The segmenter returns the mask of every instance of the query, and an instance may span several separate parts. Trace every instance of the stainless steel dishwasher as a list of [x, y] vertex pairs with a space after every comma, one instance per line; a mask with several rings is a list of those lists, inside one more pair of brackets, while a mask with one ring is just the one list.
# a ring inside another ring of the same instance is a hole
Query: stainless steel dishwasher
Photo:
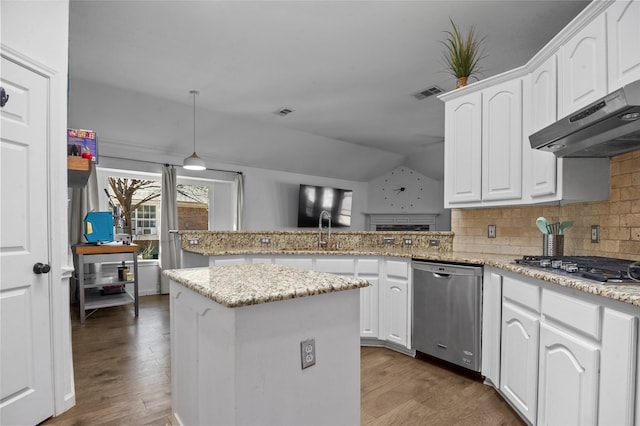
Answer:
[[479, 373], [481, 365], [481, 317], [482, 295], [482, 267], [452, 264], [434, 263], [414, 260], [412, 264], [413, 270], [413, 326], [412, 342], [415, 350], [451, 362]]

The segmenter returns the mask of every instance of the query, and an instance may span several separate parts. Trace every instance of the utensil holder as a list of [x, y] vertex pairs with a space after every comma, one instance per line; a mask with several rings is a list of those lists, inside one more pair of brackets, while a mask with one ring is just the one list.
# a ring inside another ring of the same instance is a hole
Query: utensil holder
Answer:
[[564, 248], [564, 235], [544, 234], [543, 237], [543, 256], [563, 256]]

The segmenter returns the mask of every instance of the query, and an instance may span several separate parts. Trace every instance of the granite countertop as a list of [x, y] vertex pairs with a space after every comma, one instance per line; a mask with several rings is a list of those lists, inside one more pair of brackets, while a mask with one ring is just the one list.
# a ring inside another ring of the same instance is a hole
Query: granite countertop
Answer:
[[367, 287], [369, 283], [363, 279], [341, 277], [337, 275], [295, 268], [279, 265], [262, 263], [258, 264], [235, 265], [167, 270], [162, 273], [172, 280], [226, 307], [233, 308], [321, 294]]
[[624, 285], [604, 284], [589, 280], [559, 274], [526, 266], [515, 263], [515, 259], [522, 256], [492, 254], [452, 252], [438, 255], [414, 255], [413, 259], [466, 263], [490, 266], [509, 271], [522, 275], [541, 280], [584, 292], [631, 304], [640, 307], [640, 283], [636, 285], [630, 284]]
[[345, 250], [329, 250], [263, 249], [245, 250], [219, 250], [215, 251], [197, 250], [192, 251], [209, 256], [238, 255], [311, 255], [346, 256], [393, 256], [421, 260], [485, 265], [494, 267], [588, 293], [630, 304], [640, 307], [640, 283], [636, 285], [631, 284], [625, 285], [603, 284], [593, 281], [570, 277], [524, 266], [515, 263], [515, 259], [522, 256], [466, 252], [442, 252], [422, 250], [423, 251], [387, 250], [378, 251], [372, 250], [353, 251]]

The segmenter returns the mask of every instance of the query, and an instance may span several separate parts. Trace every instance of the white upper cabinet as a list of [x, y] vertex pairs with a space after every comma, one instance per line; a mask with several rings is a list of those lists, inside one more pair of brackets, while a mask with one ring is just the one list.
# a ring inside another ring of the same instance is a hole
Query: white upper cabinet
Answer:
[[482, 93], [482, 200], [508, 200], [521, 198], [522, 190], [522, 79], [515, 79], [485, 89]]
[[[554, 54], [532, 72], [530, 76], [530, 90], [528, 98], [530, 102], [525, 109], [525, 120], [526, 126], [525, 135], [530, 135], [551, 124], [557, 120], [557, 55]], [[556, 156], [550, 152], [531, 149], [529, 140], [526, 136], [523, 141], [524, 177], [525, 187], [532, 198], [555, 194], [557, 186], [557, 163]]]
[[523, 103], [522, 91], [523, 79], [517, 78], [457, 98], [447, 102], [445, 106], [445, 207], [453, 207], [491, 205], [503, 205], [522, 199], [522, 175]]
[[609, 71], [609, 92], [631, 82], [640, 79], [640, 0], [625, 1], [617, 1], [606, 10], [607, 24], [607, 48]]
[[445, 162], [444, 166], [445, 206], [461, 203], [479, 202], [482, 196], [481, 189], [482, 121], [482, 97], [479, 91], [447, 102], [445, 106], [445, 150], [444, 154]]
[[607, 67], [606, 18], [605, 14], [600, 14], [591, 21], [563, 45], [561, 49], [561, 77], [559, 90], [560, 98], [560, 116], [563, 117], [573, 113], [592, 102], [607, 94]]
[[609, 198], [609, 158], [556, 158], [554, 154], [531, 149], [529, 136], [561, 118], [574, 113], [624, 84], [640, 79], [640, 0], [608, 0], [591, 3], [526, 65], [439, 96], [445, 103], [445, 144], [444, 203], [446, 208], [506, 206], [554, 202], [579, 202], [604, 200]]

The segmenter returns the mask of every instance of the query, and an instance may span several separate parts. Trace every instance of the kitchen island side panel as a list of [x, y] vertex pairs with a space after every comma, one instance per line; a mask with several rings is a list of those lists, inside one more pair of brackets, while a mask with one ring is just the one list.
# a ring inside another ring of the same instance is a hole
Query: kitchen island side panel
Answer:
[[[180, 322], [189, 326], [192, 330], [180, 330], [177, 322], [172, 334], [183, 346], [172, 347], [172, 369], [192, 375], [191, 379], [173, 376], [174, 392], [174, 415], [182, 423], [247, 425], [251, 424], [272, 425], [290, 424], [309, 425], [360, 424], [359, 291], [349, 290], [236, 308], [224, 307], [172, 281], [172, 306], [177, 307], [181, 298], [182, 310], [191, 310], [192, 320]], [[315, 338], [316, 350], [316, 364], [306, 369], [301, 368], [300, 342]], [[183, 349], [197, 348], [195, 357], [183, 354]], [[180, 368], [180, 364], [186, 361], [197, 366]], [[195, 341], [187, 345], [185, 335]], [[186, 408], [193, 412], [179, 412]]]

